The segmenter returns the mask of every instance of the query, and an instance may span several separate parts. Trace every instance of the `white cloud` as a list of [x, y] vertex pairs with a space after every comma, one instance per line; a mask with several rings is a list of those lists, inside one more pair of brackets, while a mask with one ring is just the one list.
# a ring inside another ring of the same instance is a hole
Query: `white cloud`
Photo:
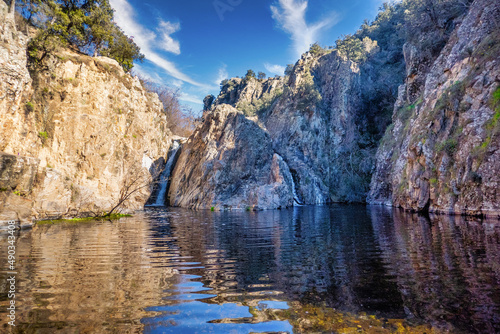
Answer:
[[172, 80], [171, 83], [171, 85], [175, 87], [180, 88], [182, 87], [184, 82], [180, 80]]
[[179, 41], [174, 40], [170, 35], [171, 35], [180, 30], [180, 23], [173, 23], [166, 21], [160, 20], [157, 30], [160, 36], [161, 43], [160, 47], [164, 50], [175, 54], [179, 56], [181, 52], [180, 49], [180, 45]]
[[140, 65], [138, 64], [134, 64], [134, 66], [132, 70], [132, 75], [138, 75], [141, 79], [145, 79], [157, 84], [161, 84], [162, 80], [160, 76], [156, 73], [152, 73]]
[[222, 64], [224, 65], [218, 70], [218, 74], [217, 78], [214, 82], [215, 86], [219, 86], [221, 82], [229, 77], [229, 75], [227, 71], [227, 66], [226, 64]]
[[134, 38], [135, 43], [141, 48], [141, 51], [147, 59], [166, 71], [171, 76], [175, 78], [199, 87], [208, 87], [192, 79], [187, 75], [181, 72], [174, 63], [166, 59], [155, 50], [162, 47], [158, 45], [156, 41], [157, 35], [137, 22], [136, 21], [134, 15], [135, 11], [134, 10], [127, 0], [110, 0], [110, 4], [115, 10], [114, 18], [116, 23], [121, 27], [126, 34]]
[[192, 103], [199, 105], [203, 105], [203, 98], [198, 97], [194, 95], [188, 93], [182, 92], [179, 97], [179, 100]]
[[266, 70], [271, 73], [273, 74], [282, 75], [280, 76], [284, 75], [285, 69], [285, 67], [280, 65], [275, 65], [267, 63], [264, 64]]
[[338, 22], [338, 15], [335, 13], [331, 13], [328, 18], [324, 19], [312, 24], [308, 24], [305, 17], [308, 5], [308, 1], [304, 0], [278, 0], [278, 4], [275, 6], [271, 6], [272, 16], [280, 26], [280, 28], [291, 35], [295, 52], [299, 56], [310, 48], [310, 45], [316, 42], [322, 29], [330, 27]]

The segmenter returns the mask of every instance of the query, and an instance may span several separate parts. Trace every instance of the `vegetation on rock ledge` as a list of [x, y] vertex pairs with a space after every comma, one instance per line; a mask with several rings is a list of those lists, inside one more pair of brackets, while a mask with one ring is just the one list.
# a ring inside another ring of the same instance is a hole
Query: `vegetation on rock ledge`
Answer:
[[114, 12], [110, 5], [108, 0], [50, 0], [46, 1], [34, 0], [17, 0], [18, 10], [28, 23], [38, 29], [37, 34], [31, 40], [28, 47], [28, 54], [33, 62], [38, 64], [49, 54], [64, 46], [70, 46], [77, 49], [81, 52], [94, 56], [106, 56], [114, 59], [127, 71], [133, 67], [133, 62], [144, 58], [134, 40], [126, 36], [113, 20]]

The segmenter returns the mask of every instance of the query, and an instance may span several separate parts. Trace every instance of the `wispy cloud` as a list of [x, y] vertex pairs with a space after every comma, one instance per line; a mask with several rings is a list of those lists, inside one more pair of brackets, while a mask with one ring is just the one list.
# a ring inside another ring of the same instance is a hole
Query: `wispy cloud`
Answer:
[[171, 83], [171, 85], [180, 89], [181, 88], [182, 88], [184, 82], [180, 80], [172, 80]]
[[229, 77], [229, 75], [227, 71], [227, 65], [225, 64], [223, 64], [223, 66], [219, 68], [217, 77], [214, 81], [215, 86], [219, 86], [221, 82]]
[[[149, 70], [141, 66], [136, 64], [132, 71], [132, 75], [138, 75], [141, 79], [145, 79], [153, 83], [161, 85], [166, 85], [170, 87], [175, 90], [182, 88], [184, 82], [180, 80], [172, 80], [167, 83], [164, 82], [164, 78], [161, 78], [157, 73], [153, 73]], [[182, 102], [188, 102], [192, 104], [199, 105], [203, 105], [202, 98], [199, 96], [181, 91], [179, 91], [179, 100]], [[198, 88], [194, 90], [204, 90], [199, 88]]]
[[171, 35], [180, 30], [180, 23], [173, 23], [166, 21], [160, 20], [157, 30], [161, 38], [160, 47], [164, 50], [178, 55], [181, 53], [179, 41], [174, 40], [170, 35]]
[[203, 105], [203, 98], [201, 98], [197, 96], [183, 92], [182, 92], [179, 97], [179, 100], [186, 102], [188, 102], [199, 105]]
[[152, 82], [157, 84], [161, 84], [162, 80], [158, 73], [152, 73], [139, 64], [134, 64], [134, 66], [132, 70], [132, 75], [137, 76], [142, 79], [145, 79]]
[[282, 30], [290, 34], [293, 42], [295, 52], [299, 56], [309, 49], [310, 45], [317, 41], [320, 31], [330, 27], [338, 22], [338, 15], [335, 13], [331, 13], [328, 18], [319, 21], [315, 23], [309, 24], [306, 20], [306, 13], [308, 6], [308, 1], [304, 0], [279, 0], [276, 5], [271, 6], [272, 16], [277, 22]]
[[[175, 78], [199, 87], [206, 87], [206, 85], [199, 83], [180, 71], [175, 64], [167, 59], [155, 50], [165, 50], [164, 46], [158, 44], [156, 40], [158, 37], [156, 33], [144, 27], [135, 20], [135, 12], [134, 10], [127, 0], [110, 0], [110, 4], [115, 10], [115, 21], [124, 31], [128, 36], [133, 36], [136, 43], [141, 49], [141, 51], [147, 59], [166, 71], [169, 75]], [[175, 43], [174, 43], [169, 46], [175, 46]], [[175, 25], [169, 28], [175, 28]], [[165, 37], [161, 40], [165, 41]], [[165, 34], [170, 37], [168, 33]]]
[[267, 63], [265, 63], [264, 66], [266, 70], [267, 71], [273, 74], [282, 75], [284, 75], [285, 69], [285, 67], [280, 65], [275, 65]]

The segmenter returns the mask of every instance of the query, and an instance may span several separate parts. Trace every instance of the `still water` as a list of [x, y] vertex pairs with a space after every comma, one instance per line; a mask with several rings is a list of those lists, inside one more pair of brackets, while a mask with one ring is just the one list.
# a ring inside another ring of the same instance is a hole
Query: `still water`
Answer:
[[170, 208], [140, 212], [133, 217], [111, 222], [90, 222], [37, 225], [31, 230], [19, 232], [17, 241], [16, 328], [7, 325], [6, 255], [7, 235], [1, 234], [0, 332], [27, 333], [357, 333], [432, 333], [500, 333], [500, 221], [465, 220], [459, 217], [435, 216], [428, 218], [382, 207], [340, 206], [297, 207], [288, 210], [256, 212], [197, 212]]

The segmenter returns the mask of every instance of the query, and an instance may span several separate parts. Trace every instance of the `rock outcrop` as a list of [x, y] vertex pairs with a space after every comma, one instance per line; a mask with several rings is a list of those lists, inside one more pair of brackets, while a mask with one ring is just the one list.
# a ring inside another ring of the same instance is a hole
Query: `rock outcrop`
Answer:
[[[0, 151], [30, 161], [38, 161], [36, 171], [37, 178], [28, 191], [20, 190], [18, 186], [11, 184], [3, 192], [21, 192], [23, 201], [28, 203], [29, 215], [24, 214], [24, 220], [81, 216], [108, 211], [117, 203], [124, 185], [134, 180], [139, 188], [122, 207], [127, 212], [144, 207], [152, 189], [147, 185], [157, 174], [154, 162], [166, 156], [171, 142], [171, 135], [166, 126], [166, 119], [161, 103], [156, 94], [148, 93], [137, 79], [124, 72], [116, 61], [102, 57], [95, 58], [65, 50], [46, 58], [43, 63], [29, 72], [26, 55], [26, 36], [15, 31], [15, 26], [4, 2], [0, 1], [1, 18], [0, 71], [1, 98], [0, 103]], [[19, 219], [17, 215], [11, 212], [0, 220]], [[28, 173], [34, 173], [31, 167]]]
[[[276, 193], [281, 198], [266, 205], [254, 203], [260, 208], [271, 208], [289, 205], [293, 203], [290, 199], [292, 194], [296, 204], [321, 204], [333, 201], [363, 201], [367, 194], [375, 149], [368, 150], [359, 146], [363, 140], [361, 119], [360, 88], [361, 73], [358, 65], [332, 52], [316, 56], [307, 51], [297, 63], [290, 74], [283, 78], [270, 78], [266, 80], [251, 78], [241, 79], [237, 78], [226, 81], [211, 110], [206, 110], [201, 132], [213, 133], [207, 129], [217, 128], [217, 134], [212, 136], [214, 143], [211, 149], [211, 156], [224, 155], [225, 146], [215, 144], [219, 139], [228, 136], [245, 139], [233, 142], [238, 145], [245, 145], [246, 149], [236, 147], [231, 153], [232, 164], [245, 165], [249, 149], [253, 153], [257, 144], [268, 154], [260, 154], [261, 165], [251, 173], [255, 178], [265, 180], [262, 184], [267, 185], [268, 166], [279, 162], [287, 165], [294, 185], [289, 193], [280, 191]], [[196, 183], [199, 190], [195, 192], [190, 188], [190, 194], [205, 193], [209, 196], [219, 196], [218, 205], [232, 207], [241, 200], [246, 203], [247, 193], [235, 194], [230, 187], [221, 187], [216, 183], [223, 178], [218, 177], [209, 181]], [[256, 129], [246, 133], [248, 126], [220, 127], [226, 120], [220, 121], [220, 110], [232, 110], [229, 105], [243, 112], [238, 115], [238, 124], [250, 124]], [[247, 178], [247, 170], [229, 169], [231, 176], [223, 183], [234, 182], [238, 188], [241, 180]], [[184, 198], [187, 190], [180, 187], [177, 193], [171, 193], [171, 204], [192, 207], [192, 203], [177, 198]], [[182, 170], [194, 169], [190, 164], [198, 164], [199, 158], [183, 161]], [[195, 156], [200, 148], [190, 146], [188, 151]], [[224, 195], [210, 195], [222, 191]], [[235, 196], [244, 196], [237, 200]], [[183, 152], [184, 158], [189, 153]]]
[[405, 47], [408, 77], [404, 86], [400, 87], [400, 95], [394, 109], [393, 124], [387, 131], [377, 154], [377, 167], [372, 179], [369, 202], [397, 206], [410, 210], [458, 214], [482, 215], [500, 217], [500, 29], [497, 22], [500, 15], [500, 5], [497, 1], [485, 0], [476, 0], [472, 4], [467, 15], [455, 30], [439, 56], [427, 72], [417, 75], [426, 80], [415, 80], [414, 68], [419, 68], [419, 58], [411, 44]]
[[[27, 95], [31, 94], [31, 78], [26, 65], [27, 61], [26, 49], [28, 41], [28, 37], [16, 30], [14, 15], [3, 1], [0, 1], [0, 109], [2, 112], [2, 117], [0, 120], [0, 143], [5, 142], [10, 135], [8, 131], [8, 124], [19, 122], [24, 108], [23, 103]], [[4, 147], [0, 144], [0, 151], [4, 151]]]
[[362, 138], [357, 120], [361, 110], [360, 101], [360, 85], [361, 75], [358, 65], [341, 57], [335, 51], [319, 57], [307, 52], [296, 64], [289, 78], [287, 90], [262, 118], [263, 123], [270, 134], [275, 149], [289, 165], [296, 184], [298, 197], [305, 204], [319, 204], [334, 201], [362, 201], [367, 191], [368, 182], [359, 179], [372, 168], [369, 157], [358, 145]]
[[[250, 77], [224, 81], [220, 95], [212, 104], [212, 97], [207, 102], [202, 129], [217, 128], [217, 136], [212, 137], [211, 157], [221, 154], [227, 149], [215, 143], [227, 134], [238, 138], [242, 128], [220, 128], [220, 119], [210, 114], [222, 106], [229, 105], [241, 111], [266, 134], [274, 153], [278, 154], [289, 167], [294, 186], [296, 202], [307, 204], [334, 202], [363, 202], [367, 199], [371, 203], [399, 206], [408, 210], [498, 216], [500, 212], [499, 183], [500, 168], [499, 143], [500, 137], [499, 44], [500, 32], [498, 24], [499, 4], [491, 0], [476, 0], [460, 14], [448, 16], [450, 22], [437, 23], [420, 38], [408, 38], [400, 53], [394, 50], [390, 41], [383, 39], [381, 49], [373, 41], [366, 60], [356, 64], [336, 51], [311, 48], [284, 77], [259, 80]], [[219, 188], [218, 177], [206, 182], [191, 183], [189, 189], [180, 187], [171, 199], [171, 204], [192, 207], [197, 200], [177, 200], [188, 194], [223, 192], [218, 195], [218, 205], [234, 206], [228, 202], [231, 187]], [[236, 146], [231, 155], [231, 161], [245, 161], [245, 152]], [[189, 160], [185, 152], [184, 168], [191, 172], [201, 158]], [[246, 176], [237, 169], [232, 171], [231, 182]], [[442, 38], [423, 54], [425, 43], [430, 44], [437, 35]], [[385, 130], [390, 121], [390, 105], [395, 101], [392, 124]], [[257, 176], [264, 178], [268, 169], [256, 169]], [[399, 88], [396, 101], [396, 89], [406, 75], [405, 83]], [[197, 157], [196, 149], [191, 145], [190, 152]], [[386, 36], [382, 30], [377, 37]], [[252, 141], [246, 138], [243, 146]], [[394, 30], [392, 37], [399, 38]], [[268, 153], [267, 164], [272, 160]]]
[[7, 154], [0, 152], [0, 222], [14, 220], [25, 223], [29, 223], [32, 213], [33, 201], [28, 198], [32, 192], [38, 175], [37, 174], [39, 163], [38, 159], [24, 157]]
[[274, 152], [270, 135], [254, 121], [245, 117], [243, 113], [226, 104], [221, 104], [205, 115], [205, 120], [183, 146], [172, 176], [169, 195], [171, 205], [197, 209], [210, 209], [214, 210], [235, 209], [273, 209], [291, 206], [293, 202], [293, 181], [288, 167], [281, 157]]

